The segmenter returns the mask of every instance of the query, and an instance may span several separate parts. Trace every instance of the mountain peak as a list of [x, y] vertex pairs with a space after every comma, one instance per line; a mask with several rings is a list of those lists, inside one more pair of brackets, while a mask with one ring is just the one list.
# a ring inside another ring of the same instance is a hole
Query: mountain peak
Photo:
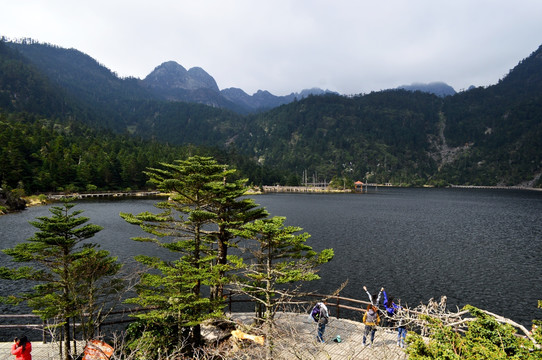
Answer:
[[187, 71], [183, 66], [174, 61], [166, 61], [168, 62], [164, 62], [160, 65], [155, 68], [154, 71], [164, 69], [168, 71], [173, 71], [181, 73], [186, 73]]
[[213, 77], [210, 75], [203, 69], [199, 67], [193, 67], [188, 70], [189, 77], [196, 86], [201, 84], [201, 87], [207, 88], [220, 92], [217, 84]]

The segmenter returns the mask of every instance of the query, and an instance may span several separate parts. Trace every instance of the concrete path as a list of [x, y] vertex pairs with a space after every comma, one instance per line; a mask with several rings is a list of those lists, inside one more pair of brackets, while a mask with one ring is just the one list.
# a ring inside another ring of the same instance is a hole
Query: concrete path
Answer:
[[[32, 341], [32, 350], [31, 354], [33, 360], [49, 360], [60, 359], [59, 350], [59, 343], [49, 343], [45, 344], [40, 341]], [[11, 354], [12, 342], [0, 342], [0, 360], [14, 360], [15, 356]], [[77, 353], [82, 353], [84, 346], [83, 342], [78, 342]]]
[[[322, 359], [345, 360], [404, 360], [408, 359], [403, 349], [397, 346], [397, 332], [380, 328], [376, 332], [375, 341], [372, 347], [362, 345], [362, 339], [365, 325], [355, 321], [331, 317], [324, 334], [325, 343], [320, 343], [316, 341], [317, 324], [309, 319], [307, 314], [287, 313], [278, 313], [276, 317], [277, 323], [277, 340], [274, 345], [273, 359], [289, 359], [318, 360]], [[35, 340], [32, 344], [32, 360], [59, 360], [58, 343], [44, 343]], [[12, 342], [2, 342], [0, 346], [0, 360], [14, 360], [11, 350]], [[251, 324], [253, 313], [231, 313], [232, 319], [243, 324]], [[80, 343], [77, 348], [78, 354], [82, 352], [84, 344]], [[333, 341], [339, 334], [342, 341], [338, 343]]]
[[[397, 345], [397, 332], [379, 327], [376, 333], [374, 344], [370, 346], [363, 346], [362, 341], [365, 326], [359, 322], [343, 319], [338, 319], [331, 317], [324, 334], [325, 343], [320, 343], [316, 341], [317, 326], [315, 322], [309, 319], [307, 314], [285, 313], [278, 313], [276, 317], [279, 339], [275, 344], [275, 350], [274, 354], [276, 359], [303, 359], [311, 360], [328, 359], [345, 360], [349, 359], [384, 360], [403, 360], [408, 358], [404, 350]], [[252, 314], [237, 314], [232, 314], [233, 319], [249, 325]], [[338, 343], [333, 341], [339, 334], [342, 341]]]

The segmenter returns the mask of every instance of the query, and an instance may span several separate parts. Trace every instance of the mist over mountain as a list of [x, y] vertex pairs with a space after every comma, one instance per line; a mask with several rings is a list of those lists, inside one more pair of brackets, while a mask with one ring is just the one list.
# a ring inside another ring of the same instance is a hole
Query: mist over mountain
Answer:
[[[408, 185], [500, 185], [541, 186], [542, 162], [542, 47], [523, 60], [495, 85], [475, 88], [452, 94], [450, 87], [442, 83], [376, 92], [364, 95], [344, 96], [319, 89], [311, 89], [281, 97], [264, 90], [248, 95], [242, 89], [232, 88], [220, 90], [215, 80], [201, 68], [186, 69], [172, 60], [159, 65], [144, 79], [129, 78], [121, 79], [90, 57], [76, 50], [35, 43], [0, 43], [0, 111], [9, 114], [27, 112], [64, 128], [66, 123], [80, 122], [97, 129], [108, 129], [156, 143], [197, 147], [208, 146], [245, 157], [240, 163], [254, 184], [299, 184], [302, 173], [314, 174], [320, 180], [345, 179]], [[73, 168], [64, 174], [81, 174], [80, 163], [74, 154]], [[28, 153], [30, 161], [39, 154], [38, 149]], [[39, 179], [44, 175], [27, 175], [27, 179]], [[14, 160], [9, 166], [16, 168], [18, 163]]]
[[410, 85], [403, 85], [398, 87], [398, 89], [402, 89], [410, 91], [418, 91], [435, 94], [440, 97], [450, 96], [456, 94], [456, 92], [452, 87], [447, 84], [443, 82], [432, 82], [430, 83], [414, 83]]

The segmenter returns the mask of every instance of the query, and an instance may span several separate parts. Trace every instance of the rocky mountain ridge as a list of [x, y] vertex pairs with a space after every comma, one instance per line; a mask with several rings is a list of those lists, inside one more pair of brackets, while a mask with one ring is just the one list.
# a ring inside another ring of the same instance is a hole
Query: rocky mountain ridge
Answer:
[[[181, 65], [174, 61], [167, 61], [156, 67], [141, 83], [158, 97], [170, 101], [196, 102], [211, 106], [224, 108], [243, 113], [251, 113], [264, 111], [305, 98], [312, 95], [339, 94], [337, 92], [316, 88], [304, 89], [298, 93], [296, 92], [283, 96], [277, 96], [265, 90], [259, 90], [251, 96], [241, 89], [233, 87], [220, 90], [214, 78], [203, 69], [199, 67], [194, 67], [187, 70]], [[457, 92], [450, 86], [443, 82], [432, 82], [430, 83], [414, 83], [410, 85], [403, 85], [396, 88], [411, 91], [419, 91], [434, 94], [440, 97], [453, 95]]]
[[[202, 104], [218, 108], [230, 110], [240, 114], [258, 113], [314, 95], [335, 94], [339, 93], [318, 88], [310, 88], [282, 96], [277, 96], [265, 90], [259, 90], [251, 96], [241, 89], [233, 87], [220, 90], [218, 85], [213, 77], [200, 67], [186, 68], [174, 61], [167, 61], [159, 65], [143, 79], [129, 77], [122, 79], [91, 57], [75, 49], [65, 49], [52, 45], [42, 44], [31, 39], [24, 39], [18, 42], [6, 42], [9, 46], [19, 51], [63, 87], [67, 87], [84, 97], [101, 97], [101, 101], [110, 101], [120, 93], [124, 97], [135, 99], [157, 99]], [[422, 88], [413, 88], [408, 90], [435, 93], [435, 86]], [[88, 89], [94, 89], [98, 86], [101, 89], [97, 92]]]
[[171, 101], [197, 102], [216, 107], [227, 108], [235, 111], [248, 113], [266, 110], [312, 95], [321, 95], [334, 92], [317, 88], [305, 89], [298, 93], [294, 93], [284, 96], [276, 96], [265, 90], [259, 90], [251, 96], [239, 88], [229, 88], [220, 90], [214, 78], [203, 69], [199, 67], [194, 67], [187, 70], [181, 65], [174, 61], [167, 61], [158, 66], [141, 81], [142, 85], [159, 97]]

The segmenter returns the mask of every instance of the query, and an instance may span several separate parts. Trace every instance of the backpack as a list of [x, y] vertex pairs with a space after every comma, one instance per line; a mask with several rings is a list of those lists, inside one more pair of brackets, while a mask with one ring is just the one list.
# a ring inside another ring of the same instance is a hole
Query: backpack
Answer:
[[372, 326], [377, 325], [380, 319], [379, 320], [379, 316], [377, 310], [376, 312], [374, 307], [373, 307], [365, 313], [363, 321], [366, 325], [368, 325]]
[[311, 311], [310, 316], [315, 322], [318, 322], [320, 317], [320, 305], [317, 303], [313, 308]]

